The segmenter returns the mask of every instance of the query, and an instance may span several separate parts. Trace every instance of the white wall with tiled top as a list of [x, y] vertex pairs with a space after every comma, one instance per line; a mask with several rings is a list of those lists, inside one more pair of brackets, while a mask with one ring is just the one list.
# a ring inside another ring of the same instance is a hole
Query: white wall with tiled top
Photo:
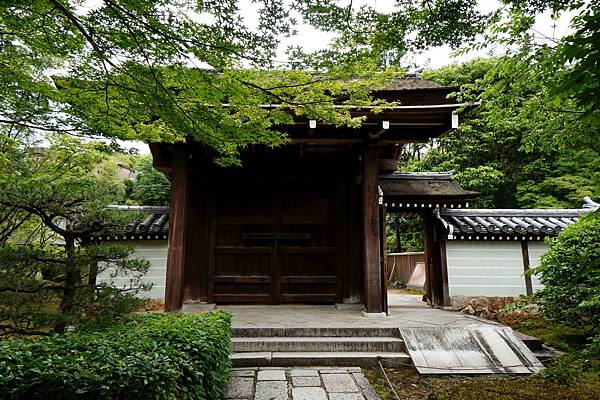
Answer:
[[[507, 241], [503, 242], [447, 240], [446, 244], [449, 296], [517, 296], [521, 294], [526, 294], [526, 290], [521, 245], [521, 241]], [[546, 250], [542, 242], [529, 242], [531, 267], [539, 266], [539, 257]], [[533, 276], [532, 281], [534, 290], [540, 287], [539, 281]]]
[[[135, 241], [137, 242], [128, 241], [127, 244], [134, 245], [135, 249], [132, 258], [142, 258], [147, 260], [151, 263], [149, 269], [140, 281], [143, 283], [152, 283], [152, 288], [148, 291], [138, 293], [140, 297], [154, 299], [164, 299], [165, 293], [166, 268], [167, 260], [167, 240], [150, 240], [146, 241]], [[126, 275], [121, 275], [114, 277], [110, 275], [115, 271], [108, 268], [100, 273], [97, 279], [98, 283], [106, 282], [120, 288], [125, 288], [131, 286], [131, 277]]]
[[[535, 268], [539, 266], [541, 261], [541, 256], [546, 252], [548, 248], [542, 241], [538, 241], [534, 242], [530, 241], [528, 245], [530, 264], [530, 268]], [[537, 275], [531, 275], [532, 283], [532, 287], [534, 291], [543, 287]]]

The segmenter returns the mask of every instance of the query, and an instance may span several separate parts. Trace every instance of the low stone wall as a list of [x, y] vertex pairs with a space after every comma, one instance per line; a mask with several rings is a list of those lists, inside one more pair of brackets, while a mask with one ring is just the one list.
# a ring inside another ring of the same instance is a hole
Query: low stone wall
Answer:
[[479, 296], [475, 297], [471, 296], [452, 296], [451, 301], [452, 311], [460, 311], [466, 314], [492, 320], [496, 320], [499, 310], [503, 308], [514, 301], [514, 297], [491, 297]]

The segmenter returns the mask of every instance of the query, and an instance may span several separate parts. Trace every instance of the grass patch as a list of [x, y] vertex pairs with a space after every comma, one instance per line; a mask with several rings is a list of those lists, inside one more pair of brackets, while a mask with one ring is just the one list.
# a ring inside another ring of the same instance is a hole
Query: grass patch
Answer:
[[517, 324], [510, 325], [513, 329], [524, 334], [535, 337], [541, 340], [546, 344], [561, 351], [568, 352], [580, 351], [584, 349], [589, 337], [589, 333], [579, 329], [562, 325], [558, 325], [549, 323], [540, 316], [536, 316], [525, 319]]
[[[446, 375], [442, 376], [420, 375], [413, 369], [385, 369], [388, 376], [400, 398], [407, 400], [512, 400], [516, 399], [527, 400], [596, 400], [600, 398], [600, 377], [590, 374], [582, 375], [578, 380], [569, 385], [545, 382], [540, 376], [489, 375], [483, 376]], [[379, 369], [365, 370], [363, 371], [382, 400], [396, 400], [393, 394]]]

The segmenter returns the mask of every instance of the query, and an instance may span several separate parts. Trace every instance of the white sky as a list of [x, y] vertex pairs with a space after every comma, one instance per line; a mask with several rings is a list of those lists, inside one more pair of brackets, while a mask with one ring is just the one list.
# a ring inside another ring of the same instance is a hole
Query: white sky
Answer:
[[[502, 49], [491, 48], [479, 51], [473, 51], [460, 56], [454, 56], [449, 46], [443, 46], [430, 49], [420, 54], [412, 54], [405, 57], [405, 66], [410, 68], [425, 69], [437, 68], [454, 63], [461, 63], [477, 57], [488, 56], [498, 52], [502, 52]], [[278, 52], [278, 60], [286, 61], [285, 51], [288, 46], [299, 46], [308, 51], [313, 51], [326, 48], [334, 35], [317, 30], [299, 19], [300, 23], [297, 27], [297, 35], [283, 40]], [[550, 13], [545, 13], [537, 17], [534, 28], [537, 34], [558, 39], [569, 32], [569, 22], [575, 13], [565, 14], [558, 20], [552, 20]], [[240, 0], [241, 13], [244, 17], [244, 22], [251, 27], [257, 25], [258, 19], [258, 10], [251, 0]], [[397, 0], [353, 0], [353, 7], [357, 8], [364, 4], [374, 4], [377, 10], [384, 12], [392, 10], [395, 6]], [[494, 0], [479, 0], [479, 9], [483, 12], [488, 12], [497, 8], [501, 3]], [[142, 155], [150, 152], [146, 143], [129, 141], [121, 143], [127, 147], [137, 148]], [[349, 4], [349, 0], [340, 0], [340, 4]], [[92, 4], [99, 0], [90, 0]]]

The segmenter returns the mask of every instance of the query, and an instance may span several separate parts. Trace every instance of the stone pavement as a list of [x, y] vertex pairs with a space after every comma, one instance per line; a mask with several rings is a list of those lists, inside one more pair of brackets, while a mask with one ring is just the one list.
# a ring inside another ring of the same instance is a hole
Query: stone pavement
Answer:
[[286, 368], [263, 367], [259, 368], [233, 368], [226, 398], [230, 400], [364, 400], [376, 400], [380, 399], [370, 385], [368, 381], [358, 367], [341, 368], [337, 367], [318, 367], [302, 368], [298, 367]]
[[391, 306], [389, 310], [389, 316], [374, 318], [365, 318], [361, 313], [360, 309], [353, 309], [337, 308], [333, 305], [220, 305], [215, 308], [233, 313], [232, 328], [283, 328], [298, 327], [309, 328], [328, 327], [332, 328], [347, 327], [359, 328], [390, 327], [399, 328], [403, 327], [448, 326], [499, 325], [493, 322], [484, 320], [461, 313], [431, 308], [421, 303], [413, 301], [406, 301], [407, 306]]

